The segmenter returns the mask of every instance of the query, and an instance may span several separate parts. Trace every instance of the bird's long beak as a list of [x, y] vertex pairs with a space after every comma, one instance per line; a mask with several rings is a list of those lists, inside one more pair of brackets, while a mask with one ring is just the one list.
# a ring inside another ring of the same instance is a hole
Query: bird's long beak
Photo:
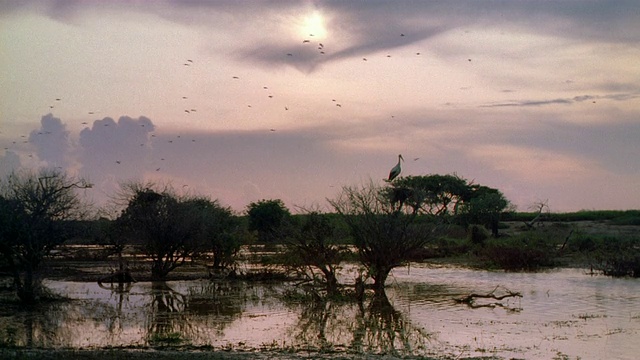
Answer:
[[404, 160], [404, 159], [400, 153], [399, 157], [403, 162]]

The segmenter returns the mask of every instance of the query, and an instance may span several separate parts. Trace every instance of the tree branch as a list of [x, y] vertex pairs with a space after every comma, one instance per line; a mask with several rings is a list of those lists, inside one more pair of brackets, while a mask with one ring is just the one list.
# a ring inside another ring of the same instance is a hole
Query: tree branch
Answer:
[[506, 293], [502, 295], [496, 295], [495, 293], [498, 288], [500, 288], [500, 285], [498, 285], [490, 292], [486, 294], [482, 294], [472, 293], [464, 297], [453, 299], [458, 303], [468, 304], [467, 305], [472, 308], [489, 307], [493, 308], [497, 306], [504, 307], [504, 305], [498, 302], [491, 303], [487, 304], [477, 304], [475, 300], [479, 298], [492, 299], [500, 301], [506, 298], [513, 297], [518, 297], [522, 298], [522, 294], [519, 292], [514, 292], [509, 290], [505, 288]]

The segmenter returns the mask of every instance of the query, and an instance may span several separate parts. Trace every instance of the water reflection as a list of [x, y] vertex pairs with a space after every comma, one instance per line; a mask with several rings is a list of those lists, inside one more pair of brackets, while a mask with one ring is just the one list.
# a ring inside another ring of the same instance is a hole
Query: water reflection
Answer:
[[357, 334], [354, 338], [354, 348], [362, 352], [390, 353], [395, 355], [405, 353], [410, 354], [426, 348], [426, 341], [431, 337], [425, 331], [412, 325], [410, 321], [399, 311], [395, 309], [384, 292], [375, 294], [368, 307], [366, 313], [361, 305], [357, 321], [358, 327]]
[[380, 353], [397, 355], [414, 353], [417, 349], [425, 349], [427, 340], [431, 337], [421, 329], [414, 327], [408, 319], [391, 304], [385, 293], [375, 295], [366, 303], [341, 300], [334, 301], [328, 300], [304, 302], [290, 305], [298, 308], [299, 315], [298, 321], [290, 327], [290, 337], [293, 342], [293, 346], [299, 348], [309, 348], [321, 350], [348, 350], [360, 353]]
[[149, 305], [146, 326], [146, 336], [147, 340], [150, 344], [167, 342], [172, 342], [177, 343], [182, 342], [186, 334], [192, 333], [193, 328], [187, 314], [184, 310], [187, 302], [186, 296], [176, 291], [165, 282], [152, 282], [152, 299]]
[[[561, 353], [571, 357], [633, 359], [640, 350], [640, 344], [635, 340], [640, 332], [640, 284], [636, 279], [616, 279], [586, 276], [577, 269], [533, 274], [493, 273], [451, 268], [433, 268], [412, 266], [411, 271], [401, 269], [394, 273], [385, 295], [377, 297], [369, 295], [362, 304], [352, 300], [318, 301], [292, 300], [284, 295], [291, 285], [282, 283], [270, 284], [202, 280], [105, 286], [89, 283], [50, 281], [45, 284], [55, 292], [71, 297], [72, 301], [43, 304], [27, 309], [15, 306], [0, 313], [0, 334], [5, 343], [33, 347], [77, 347], [142, 346], [164, 344], [210, 345], [216, 348], [257, 349], [272, 345], [295, 350], [311, 349], [353, 352], [461, 357], [496, 355], [508, 358], [551, 358]], [[473, 309], [452, 300], [465, 294], [491, 292], [498, 284], [522, 293], [524, 298], [504, 299], [505, 306], [521, 309], [514, 313], [502, 307]]]

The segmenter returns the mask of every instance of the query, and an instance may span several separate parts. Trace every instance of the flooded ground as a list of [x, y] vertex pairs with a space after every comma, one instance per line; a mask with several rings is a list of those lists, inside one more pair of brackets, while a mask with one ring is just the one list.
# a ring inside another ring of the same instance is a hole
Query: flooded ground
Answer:
[[[477, 356], [497, 356], [503, 358], [635, 359], [640, 351], [640, 280], [587, 275], [580, 269], [561, 269], [537, 273], [505, 273], [413, 264], [410, 268], [397, 268], [388, 281], [387, 297], [375, 298], [370, 294], [362, 305], [352, 301], [315, 302], [288, 294], [293, 285], [200, 280], [174, 281], [163, 283], [140, 282], [127, 286], [100, 286], [94, 282], [47, 281], [46, 285], [53, 291], [76, 300], [41, 305], [30, 311], [16, 309], [4, 312], [0, 318], [0, 328], [4, 330], [3, 341], [23, 346], [47, 348], [94, 348], [134, 346], [188, 346], [247, 351], [262, 350], [296, 352], [305, 351], [322, 351], [355, 354], [425, 355], [440, 358], [461, 358]], [[471, 293], [486, 294], [495, 290], [494, 294], [518, 292], [523, 296], [500, 299], [478, 299], [476, 308], [453, 301]]]

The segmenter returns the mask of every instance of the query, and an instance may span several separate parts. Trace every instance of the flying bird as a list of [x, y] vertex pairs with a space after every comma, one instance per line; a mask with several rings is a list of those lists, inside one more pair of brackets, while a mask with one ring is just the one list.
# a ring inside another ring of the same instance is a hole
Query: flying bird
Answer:
[[387, 181], [390, 182], [400, 175], [401, 171], [402, 171], [401, 166], [401, 162], [404, 161], [404, 160], [401, 154], [399, 154], [398, 157], [398, 162], [391, 170]]

